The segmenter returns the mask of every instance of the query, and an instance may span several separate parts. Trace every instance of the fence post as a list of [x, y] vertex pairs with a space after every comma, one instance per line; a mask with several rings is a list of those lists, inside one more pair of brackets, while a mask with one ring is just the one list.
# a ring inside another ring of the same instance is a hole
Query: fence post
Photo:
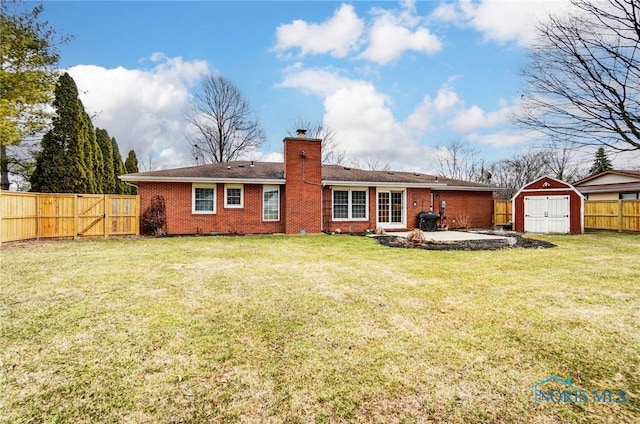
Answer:
[[79, 207], [79, 203], [78, 194], [75, 194], [73, 198], [74, 200], [74, 218], [73, 222], [74, 222], [73, 234], [73, 238], [76, 239], [78, 238], [79, 222], [79, 213], [78, 211]]
[[108, 228], [107, 221], [109, 220], [110, 212], [107, 200], [108, 200], [109, 195], [105, 194], [103, 196], [103, 228], [104, 238], [108, 238]]
[[35, 199], [36, 205], [35, 204], [36, 214], [36, 240], [39, 240], [40, 234], [40, 221], [41, 209], [40, 204], [41, 206], [40, 198], [41, 194], [40, 193], [36, 193]]
[[623, 232], [623, 206], [622, 201], [620, 198], [618, 201], [618, 232]]

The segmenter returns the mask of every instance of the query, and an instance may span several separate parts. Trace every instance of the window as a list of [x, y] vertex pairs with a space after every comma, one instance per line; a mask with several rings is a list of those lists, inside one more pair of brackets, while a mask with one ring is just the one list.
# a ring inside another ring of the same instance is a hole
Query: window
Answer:
[[279, 194], [279, 187], [275, 186], [263, 186], [263, 221], [277, 221], [280, 219], [279, 212], [280, 207]]
[[243, 185], [225, 185], [225, 208], [243, 208]]
[[334, 219], [348, 219], [349, 205], [349, 191], [335, 190], [333, 193], [333, 213]]
[[193, 186], [192, 197], [192, 213], [197, 214], [213, 214], [216, 212], [215, 191], [215, 186]]
[[367, 220], [367, 189], [333, 189], [333, 220]]
[[619, 199], [622, 200], [634, 199], [638, 199], [638, 193], [630, 192], [626, 192], [628, 193], [619, 193]]

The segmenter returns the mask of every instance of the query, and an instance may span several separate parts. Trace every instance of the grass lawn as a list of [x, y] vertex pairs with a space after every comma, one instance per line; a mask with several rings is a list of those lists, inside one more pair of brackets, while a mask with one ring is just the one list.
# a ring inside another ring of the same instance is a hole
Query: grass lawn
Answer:
[[[343, 235], [208, 237], [58, 241], [3, 245], [0, 290], [0, 422], [253, 423], [438, 423], [640, 423], [640, 235], [601, 233], [576, 236], [541, 236], [559, 246], [552, 249], [485, 251], [432, 251], [383, 247], [368, 238]], [[534, 385], [552, 375], [571, 380], [572, 388], [549, 382], [543, 389], [575, 392], [574, 402], [534, 402]]]

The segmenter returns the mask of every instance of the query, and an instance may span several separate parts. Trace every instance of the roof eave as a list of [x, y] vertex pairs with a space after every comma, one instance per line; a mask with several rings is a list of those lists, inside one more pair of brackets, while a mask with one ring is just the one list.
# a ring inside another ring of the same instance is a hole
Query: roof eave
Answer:
[[467, 191], [501, 191], [507, 189], [500, 187], [493, 187], [489, 186], [485, 187], [481, 186], [450, 186], [445, 183], [407, 183], [405, 182], [357, 181], [327, 180], [323, 180], [323, 185], [329, 185], [357, 187], [381, 187], [404, 188], [428, 188], [436, 190]]
[[490, 187], [474, 186], [447, 186], [443, 188], [443, 190], [460, 191], [484, 191], [488, 192], [501, 191], [507, 190], [506, 188], [500, 187], [494, 187], [488, 186]]
[[280, 185], [285, 184], [285, 179], [267, 179], [245, 178], [218, 178], [196, 177], [166, 177], [144, 176], [136, 176], [132, 174], [130, 175], [123, 175], [118, 177], [123, 181], [130, 182], [172, 182], [195, 183], [231, 183], [254, 184], [269, 184]]
[[387, 187], [410, 188], [434, 188], [439, 189], [446, 188], [446, 184], [442, 183], [409, 183], [403, 182], [361, 181], [353, 181], [331, 180], [323, 180], [323, 185], [336, 185], [340, 186], [363, 187]]

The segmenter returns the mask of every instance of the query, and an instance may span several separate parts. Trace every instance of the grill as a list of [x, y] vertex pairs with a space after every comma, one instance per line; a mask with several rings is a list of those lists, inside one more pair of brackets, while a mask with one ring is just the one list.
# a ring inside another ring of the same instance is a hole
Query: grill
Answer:
[[438, 227], [438, 220], [440, 219], [440, 215], [435, 213], [432, 211], [422, 211], [416, 216], [417, 220], [418, 228], [423, 231], [437, 231]]

